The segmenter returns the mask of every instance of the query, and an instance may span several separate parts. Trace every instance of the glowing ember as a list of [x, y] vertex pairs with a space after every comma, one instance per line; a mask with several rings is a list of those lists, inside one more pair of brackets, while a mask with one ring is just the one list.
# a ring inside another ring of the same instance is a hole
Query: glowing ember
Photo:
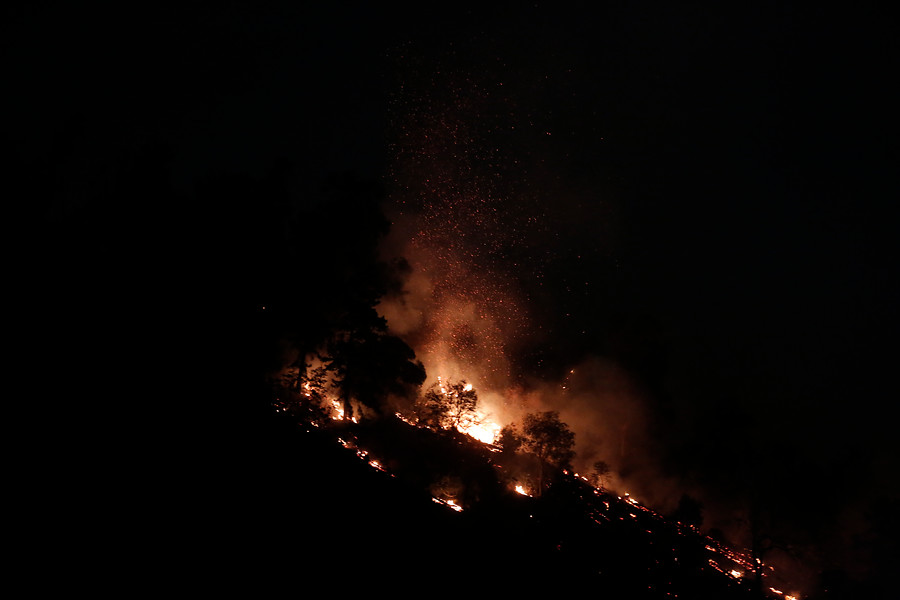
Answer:
[[395, 415], [396, 417], [405, 423], [412, 426], [417, 426], [417, 425], [416, 421], [411, 418], [408, 417], [399, 412], [396, 412]]
[[521, 484], [515, 486], [515, 491], [520, 494], [526, 496], [530, 496], [530, 495]]
[[743, 572], [736, 569], [732, 569], [730, 572], [731, 576], [735, 578], [741, 578], [744, 574]]
[[446, 506], [457, 512], [462, 512], [463, 508], [457, 504], [454, 500], [444, 500], [434, 497], [432, 497], [433, 502]]

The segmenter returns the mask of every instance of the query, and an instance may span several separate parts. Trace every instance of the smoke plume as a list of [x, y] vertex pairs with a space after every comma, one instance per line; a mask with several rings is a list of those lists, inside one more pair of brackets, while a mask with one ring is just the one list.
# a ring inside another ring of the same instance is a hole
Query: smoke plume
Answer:
[[482, 408], [500, 425], [520, 420], [528, 412], [555, 410], [576, 434], [576, 469], [587, 474], [599, 459], [613, 467], [612, 485], [646, 497], [661, 489], [663, 478], [652, 457], [657, 450], [647, 427], [647, 408], [643, 390], [631, 374], [612, 359], [583, 349], [598, 344], [596, 338], [567, 345], [566, 337], [596, 336], [596, 327], [575, 322], [585, 314], [572, 314], [570, 295], [583, 294], [590, 281], [561, 281], [560, 271], [574, 274], [592, 267], [581, 262], [591, 252], [594, 266], [612, 244], [613, 219], [607, 203], [594, 199], [593, 210], [585, 210], [585, 197], [599, 194], [562, 181], [549, 170], [543, 156], [525, 148], [539, 148], [551, 137], [519, 95], [515, 107], [500, 85], [453, 71], [423, 75], [413, 70], [416, 86], [403, 86], [394, 103], [392, 163], [387, 211], [393, 227], [381, 250], [386, 261], [404, 261], [409, 268], [402, 289], [386, 296], [378, 307], [392, 331], [410, 344], [425, 365], [429, 384], [438, 378], [466, 380], [476, 386]]

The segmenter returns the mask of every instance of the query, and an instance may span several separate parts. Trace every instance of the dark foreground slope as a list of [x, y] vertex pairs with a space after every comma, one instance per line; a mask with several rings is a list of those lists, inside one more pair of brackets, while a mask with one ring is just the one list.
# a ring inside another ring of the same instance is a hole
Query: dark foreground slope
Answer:
[[[256, 423], [241, 455], [218, 456], [202, 481], [193, 482], [202, 504], [181, 538], [173, 541], [180, 566], [200, 586], [250, 594], [293, 593], [323, 585], [336, 593], [353, 594], [380, 591], [406, 591], [437, 595], [547, 593], [583, 594], [588, 591], [635, 598], [748, 598], [750, 587], [710, 567], [703, 539], [643, 508], [599, 492], [576, 477], [561, 474], [542, 498], [523, 497], [501, 486], [483, 445], [411, 427], [393, 418], [365, 427], [347, 425], [341, 430], [300, 426], [290, 418], [272, 414]], [[434, 501], [428, 484], [449, 471], [467, 479], [462, 513]], [[380, 469], [369, 464], [377, 456]], [[361, 448], [370, 453], [360, 460]]]

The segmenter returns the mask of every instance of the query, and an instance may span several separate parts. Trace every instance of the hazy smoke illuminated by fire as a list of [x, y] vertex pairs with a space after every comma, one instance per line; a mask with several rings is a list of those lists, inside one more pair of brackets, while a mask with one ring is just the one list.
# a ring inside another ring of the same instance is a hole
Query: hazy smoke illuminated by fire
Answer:
[[557, 410], [576, 435], [576, 469], [587, 471], [595, 461], [604, 460], [632, 481], [610, 480], [646, 494], [636, 480], [659, 477], [645, 458], [649, 445], [640, 393], [627, 374], [610, 361], [592, 357], [568, 368], [563, 381], [546, 381], [522, 371], [517, 357], [552, 334], [544, 325], [558, 315], [538, 314], [529, 292], [542, 286], [553, 245], [545, 243], [567, 233], [553, 230], [559, 216], [546, 213], [565, 205], [564, 200], [541, 197], [541, 187], [529, 185], [540, 158], [516, 154], [512, 146], [501, 146], [501, 131], [513, 130], [522, 123], [490, 90], [465, 76], [447, 75], [443, 80], [428, 80], [424, 96], [399, 96], [395, 106], [394, 139], [388, 211], [393, 227], [383, 249], [386, 260], [405, 259], [409, 267], [402, 291], [385, 297], [378, 308], [393, 332], [406, 340], [425, 364], [430, 385], [440, 377], [473, 382], [483, 410], [500, 425], [519, 420], [526, 411]]

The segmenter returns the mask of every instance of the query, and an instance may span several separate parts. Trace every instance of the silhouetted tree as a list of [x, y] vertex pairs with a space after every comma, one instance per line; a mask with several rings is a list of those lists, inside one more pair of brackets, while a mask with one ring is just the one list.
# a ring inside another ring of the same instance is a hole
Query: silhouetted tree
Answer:
[[753, 594], [760, 598], [766, 597], [764, 578], [766, 577], [765, 560], [773, 552], [783, 553], [794, 558], [796, 553], [792, 545], [777, 528], [777, 515], [765, 490], [753, 489], [750, 494], [747, 517], [738, 521], [745, 521], [748, 531], [752, 566], [749, 570], [752, 576], [749, 580]]
[[523, 445], [525, 449], [536, 457], [538, 461], [538, 496], [543, 492], [545, 475], [545, 464], [549, 464], [559, 468], [567, 468], [574, 455], [574, 449], [575, 437], [566, 424], [560, 421], [558, 411], [548, 411], [528, 414], [523, 418]]
[[326, 407], [328, 389], [330, 384], [326, 365], [322, 364], [316, 367], [310, 364], [301, 364], [292, 366], [277, 374], [273, 381], [276, 396], [275, 403], [276, 408], [281, 411], [286, 411], [304, 421], [322, 423], [327, 417]]
[[519, 450], [523, 443], [523, 439], [515, 425], [512, 423], [503, 427], [499, 433], [498, 442], [502, 449], [502, 453], [505, 455], [513, 455]]
[[603, 487], [606, 478], [610, 474], [611, 470], [610, 466], [604, 461], [600, 460], [595, 462], [593, 466], [594, 471], [590, 476], [592, 483], [595, 487]]
[[352, 400], [379, 413], [383, 412], [390, 397], [409, 397], [414, 395], [425, 379], [425, 369], [420, 361], [416, 361], [414, 351], [398, 337], [388, 334], [384, 320], [375, 313], [374, 309], [370, 309], [371, 314], [352, 330], [337, 333], [328, 344], [328, 369], [336, 374], [335, 383], [339, 391], [345, 418], [351, 418], [353, 414]]
[[420, 421], [433, 428], [452, 429], [464, 424], [477, 424], [477, 417], [478, 397], [473, 387], [464, 380], [457, 382], [446, 382], [439, 379], [424, 393], [417, 406], [417, 415]]
[[684, 524], [689, 525], [700, 526], [703, 521], [703, 504], [697, 499], [687, 494], [683, 494], [680, 499], [677, 507], [671, 516], [674, 519]]

